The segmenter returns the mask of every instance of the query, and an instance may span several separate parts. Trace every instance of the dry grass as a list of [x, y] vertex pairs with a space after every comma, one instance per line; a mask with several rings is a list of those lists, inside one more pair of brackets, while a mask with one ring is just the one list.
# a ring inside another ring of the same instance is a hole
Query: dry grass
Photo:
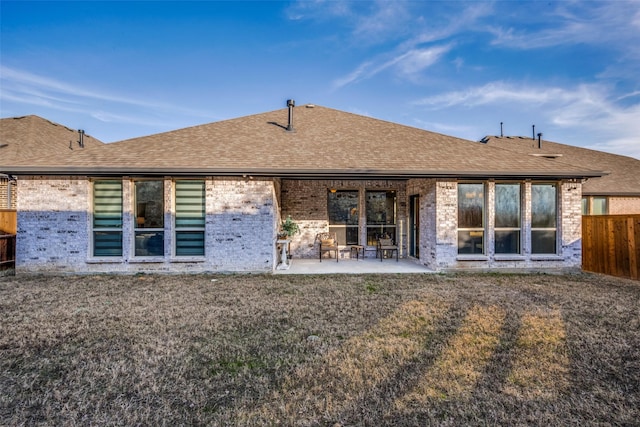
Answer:
[[255, 276], [248, 275], [40, 277], [32, 278], [0, 277], [0, 425], [343, 425], [634, 425], [640, 418], [640, 283], [590, 274], [570, 275], [401, 275]]

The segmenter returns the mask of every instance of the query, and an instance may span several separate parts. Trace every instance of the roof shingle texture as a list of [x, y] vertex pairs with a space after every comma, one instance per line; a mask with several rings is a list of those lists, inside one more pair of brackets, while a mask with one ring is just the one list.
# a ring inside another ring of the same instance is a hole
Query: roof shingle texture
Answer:
[[436, 176], [485, 177], [514, 176], [550, 177], [597, 176], [598, 172], [585, 167], [527, 155], [491, 146], [372, 118], [318, 106], [307, 105], [293, 108], [293, 132], [287, 132], [288, 110], [283, 109], [102, 145], [98, 149], [81, 151], [63, 159], [38, 157], [29, 159], [16, 159], [16, 163], [0, 162], [0, 166], [47, 167], [88, 173], [127, 172], [200, 174], [239, 173], [287, 176]]
[[33, 115], [20, 117], [0, 119], [0, 167], [4, 165], [61, 165], [67, 163], [70, 158], [84, 151], [94, 151], [105, 144], [87, 134], [83, 136], [84, 148], [80, 147], [78, 142], [80, 137], [78, 131]]
[[604, 171], [609, 173], [602, 177], [589, 179], [583, 184], [582, 191], [584, 195], [613, 195], [640, 196], [640, 160], [630, 157], [558, 143], [550, 141], [541, 140], [538, 147], [538, 141], [528, 137], [504, 137], [490, 136], [482, 139], [487, 145], [531, 156], [558, 156], [553, 161], [559, 161], [583, 166], [587, 168]]

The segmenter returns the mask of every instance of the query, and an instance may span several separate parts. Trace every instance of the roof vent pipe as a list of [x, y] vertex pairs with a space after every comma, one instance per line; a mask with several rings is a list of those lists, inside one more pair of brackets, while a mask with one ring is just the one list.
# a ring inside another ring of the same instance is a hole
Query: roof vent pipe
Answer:
[[532, 139], [535, 140], [535, 125], [532, 125]]
[[291, 99], [287, 100], [288, 114], [288, 125], [286, 129], [288, 132], [292, 132], [294, 130], [293, 127], [293, 108], [295, 105], [295, 101]]
[[79, 137], [78, 143], [80, 147], [80, 148], [84, 148], [84, 137], [85, 131], [81, 129], [79, 131], [78, 129]]
[[501, 137], [505, 136], [503, 134], [503, 122], [500, 122], [500, 135]]
[[541, 138], [543, 134], [542, 133], [538, 133], [537, 135], [538, 139], [538, 149], [541, 149]]

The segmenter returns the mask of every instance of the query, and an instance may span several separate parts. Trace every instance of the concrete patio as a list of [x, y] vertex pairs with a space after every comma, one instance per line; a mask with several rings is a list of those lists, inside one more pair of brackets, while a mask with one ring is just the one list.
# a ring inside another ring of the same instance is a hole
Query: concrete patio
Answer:
[[380, 259], [369, 258], [363, 259], [341, 259], [338, 263], [334, 259], [324, 258], [321, 263], [317, 258], [311, 259], [295, 259], [290, 260], [291, 264], [289, 269], [285, 270], [275, 270], [274, 274], [359, 274], [382, 273], [386, 274], [407, 273], [434, 273], [434, 272], [410, 259], [400, 259], [396, 262], [395, 258], [391, 259], [384, 259], [381, 263]]

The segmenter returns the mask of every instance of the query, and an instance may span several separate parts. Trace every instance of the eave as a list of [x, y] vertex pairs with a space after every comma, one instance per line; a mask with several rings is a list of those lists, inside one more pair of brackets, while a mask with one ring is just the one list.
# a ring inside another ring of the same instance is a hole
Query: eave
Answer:
[[608, 174], [601, 171], [581, 171], [577, 172], [553, 171], [469, 171], [443, 170], [391, 170], [369, 169], [302, 169], [256, 168], [235, 169], [227, 168], [130, 168], [108, 167], [66, 167], [0, 166], [3, 173], [14, 175], [59, 175], [108, 177], [121, 176], [199, 176], [276, 177], [296, 179], [401, 179], [418, 178], [482, 179], [508, 179], [513, 180], [536, 179], [582, 179], [600, 177]]
[[584, 196], [598, 196], [621, 197], [640, 197], [640, 191], [627, 192], [603, 191], [584, 191], [583, 189], [582, 194]]

